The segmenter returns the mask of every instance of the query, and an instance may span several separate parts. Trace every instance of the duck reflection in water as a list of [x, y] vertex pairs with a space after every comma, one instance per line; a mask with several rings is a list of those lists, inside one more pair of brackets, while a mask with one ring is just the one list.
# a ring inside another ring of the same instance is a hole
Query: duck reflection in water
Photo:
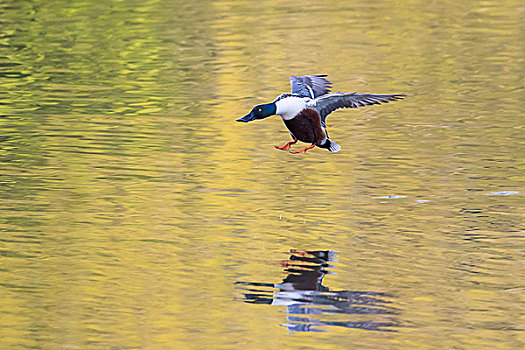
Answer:
[[[334, 267], [329, 262], [338, 262], [335, 258], [335, 251], [303, 251], [291, 249], [289, 259], [281, 264], [288, 275], [281, 283], [236, 282], [236, 285], [243, 289], [244, 302], [248, 303], [286, 306], [287, 322], [281, 325], [287, 327], [289, 332], [318, 332], [325, 331], [327, 326], [333, 326], [378, 331], [394, 331], [391, 327], [395, 325], [393, 318], [396, 312], [390, 301], [386, 300], [387, 295], [379, 292], [338, 290], [337, 292], [322, 285], [323, 276], [334, 273], [326, 269]], [[366, 320], [356, 316], [360, 320], [334, 320], [344, 315], [367, 315]], [[322, 320], [322, 318], [330, 318], [330, 320]]]

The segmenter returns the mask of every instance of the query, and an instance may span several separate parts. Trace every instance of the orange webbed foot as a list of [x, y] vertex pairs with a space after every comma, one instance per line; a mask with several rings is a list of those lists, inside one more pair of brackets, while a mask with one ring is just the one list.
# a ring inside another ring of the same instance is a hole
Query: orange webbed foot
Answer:
[[296, 143], [297, 141], [297, 139], [292, 140], [294, 141], [290, 141], [285, 144], [281, 146], [273, 146], [277, 149], [283, 150], [285, 151], [289, 151], [291, 145]]
[[302, 152], [306, 153], [306, 151], [315, 147], [315, 144], [313, 145], [308, 146], [296, 151], [290, 151], [290, 153], [295, 154], [302, 153]]
[[275, 148], [281, 150], [288, 151], [290, 149], [290, 145], [286, 144], [282, 146], [280, 146], [274, 145]]

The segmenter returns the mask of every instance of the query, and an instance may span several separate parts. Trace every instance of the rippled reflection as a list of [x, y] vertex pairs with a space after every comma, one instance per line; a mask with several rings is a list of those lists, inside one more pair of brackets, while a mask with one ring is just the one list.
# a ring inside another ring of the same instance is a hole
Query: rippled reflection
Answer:
[[[328, 250], [320, 251], [305, 251], [290, 249], [290, 256], [287, 261], [281, 262], [287, 277], [280, 283], [242, 282], [235, 283], [243, 290], [244, 302], [256, 304], [268, 304], [278, 306], [286, 306], [287, 320], [282, 326], [286, 326], [289, 332], [321, 332], [327, 330], [323, 327], [332, 326], [380, 331], [392, 331], [396, 323], [391, 316], [386, 320], [375, 319], [370, 315], [395, 315], [396, 312], [386, 294], [371, 291], [332, 290], [322, 284], [325, 274], [336, 274], [328, 269], [335, 267], [330, 262], [337, 262], [335, 251]], [[367, 315], [358, 317], [354, 316], [349, 321], [347, 315]], [[343, 316], [346, 320], [339, 320]]]

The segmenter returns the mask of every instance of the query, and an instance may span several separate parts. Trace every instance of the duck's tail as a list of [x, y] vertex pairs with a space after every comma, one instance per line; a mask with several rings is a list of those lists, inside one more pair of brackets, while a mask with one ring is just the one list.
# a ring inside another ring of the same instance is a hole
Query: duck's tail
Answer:
[[341, 146], [335, 142], [329, 139], [326, 139], [326, 142], [322, 145], [319, 146], [319, 147], [327, 149], [329, 152], [334, 153], [338, 152], [341, 150]]

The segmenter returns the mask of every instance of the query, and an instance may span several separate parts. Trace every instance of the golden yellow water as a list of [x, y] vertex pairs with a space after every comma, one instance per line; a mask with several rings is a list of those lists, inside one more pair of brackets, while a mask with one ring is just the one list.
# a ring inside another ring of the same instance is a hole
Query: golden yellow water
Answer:
[[[525, 6], [522, 1], [252, 1], [99, 1], [3, 0], [0, 9], [0, 349], [519, 349], [525, 347], [524, 199], [525, 187]], [[338, 155], [317, 149], [295, 156], [272, 148], [291, 139], [278, 117], [248, 124], [234, 123], [252, 107], [289, 91], [289, 75], [328, 73], [336, 91], [408, 94], [404, 101], [361, 109], [337, 111], [327, 119], [331, 138], [343, 147]], [[245, 283], [279, 284], [287, 275], [281, 264], [290, 249], [339, 251], [322, 283], [332, 291], [359, 291], [378, 296], [393, 313], [321, 313], [312, 317], [324, 332], [290, 331], [290, 311], [286, 306], [247, 303]], [[349, 327], [330, 322], [363, 322], [361, 327]], [[369, 326], [377, 323], [390, 324], [380, 331]]]

